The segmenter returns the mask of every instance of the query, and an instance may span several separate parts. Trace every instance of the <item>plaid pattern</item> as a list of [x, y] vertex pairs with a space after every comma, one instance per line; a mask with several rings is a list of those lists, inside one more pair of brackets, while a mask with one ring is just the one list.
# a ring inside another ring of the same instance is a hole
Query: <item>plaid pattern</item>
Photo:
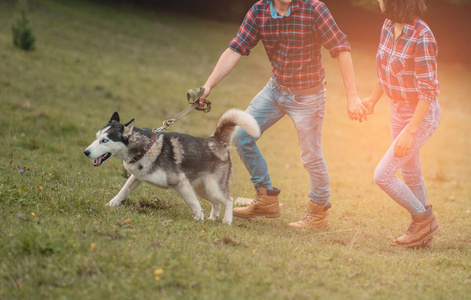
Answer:
[[437, 77], [437, 43], [428, 25], [417, 17], [412, 24], [406, 24], [400, 37], [394, 43], [394, 24], [391, 20], [386, 19], [383, 25], [380, 42], [377, 54], [377, 68], [378, 80], [387, 96], [395, 101], [405, 101], [411, 103], [417, 103], [419, 99], [423, 100], [430, 103], [435, 100], [439, 93], [439, 85]]
[[329, 50], [332, 57], [337, 57], [340, 51], [350, 51], [350, 47], [345, 34], [341, 32], [325, 4], [316, 0], [292, 0], [290, 14], [281, 18], [272, 18], [269, 0], [261, 0], [252, 7], [247, 14], [235, 38], [230, 42], [229, 47], [233, 50], [243, 55], [248, 55], [261, 39], [271, 64], [272, 77], [280, 84], [295, 89], [301, 89], [312, 88], [323, 82], [325, 77], [321, 59], [321, 45]]

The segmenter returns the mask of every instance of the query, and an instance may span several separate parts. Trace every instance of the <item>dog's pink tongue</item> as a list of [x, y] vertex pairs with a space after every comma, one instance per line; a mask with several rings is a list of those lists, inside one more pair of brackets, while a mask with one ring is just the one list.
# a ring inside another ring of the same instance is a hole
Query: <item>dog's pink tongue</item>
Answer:
[[102, 162], [102, 158], [101, 156], [99, 157], [93, 161], [93, 165], [96, 167], [100, 166]]

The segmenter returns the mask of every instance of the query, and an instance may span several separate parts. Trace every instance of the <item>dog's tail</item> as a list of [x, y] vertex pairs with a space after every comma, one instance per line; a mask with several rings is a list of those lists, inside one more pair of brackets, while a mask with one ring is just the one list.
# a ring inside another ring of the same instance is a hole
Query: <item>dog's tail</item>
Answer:
[[259, 137], [261, 133], [257, 122], [251, 115], [244, 111], [235, 108], [229, 110], [223, 114], [219, 121], [215, 132], [214, 137], [228, 146], [230, 143], [232, 138], [232, 134], [236, 126], [242, 127], [250, 136], [255, 137]]

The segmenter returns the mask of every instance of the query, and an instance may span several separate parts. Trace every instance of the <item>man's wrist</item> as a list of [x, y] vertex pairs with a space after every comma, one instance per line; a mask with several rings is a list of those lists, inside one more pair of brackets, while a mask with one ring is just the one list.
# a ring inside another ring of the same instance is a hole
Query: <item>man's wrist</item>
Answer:
[[347, 93], [347, 100], [348, 102], [357, 101], [359, 98], [357, 93], [355, 92], [351, 93]]

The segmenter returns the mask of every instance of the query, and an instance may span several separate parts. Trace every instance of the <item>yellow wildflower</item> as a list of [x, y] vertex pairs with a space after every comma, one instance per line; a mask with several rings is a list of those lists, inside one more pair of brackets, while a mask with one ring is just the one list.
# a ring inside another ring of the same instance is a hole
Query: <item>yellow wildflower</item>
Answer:
[[154, 271], [154, 275], [159, 275], [164, 273], [164, 270], [161, 268], [156, 269]]

